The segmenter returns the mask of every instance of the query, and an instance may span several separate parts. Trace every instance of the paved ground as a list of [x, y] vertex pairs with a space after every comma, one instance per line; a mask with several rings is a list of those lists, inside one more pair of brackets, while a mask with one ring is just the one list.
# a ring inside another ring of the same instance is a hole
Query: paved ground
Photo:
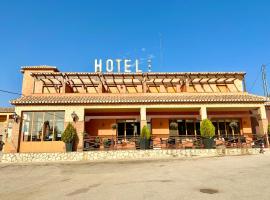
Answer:
[[225, 157], [181, 160], [141, 161], [125, 162], [89, 163], [36, 164], [28, 165], [0, 165], [0, 199], [18, 199], [22, 200], [27, 199], [52, 199], [56, 200], [65, 199], [104, 199], [108, 200], [115, 199], [135, 200], [146, 199], [193, 199], [191, 200], [200, 199], [261, 199], [270, 200], [270, 153], [262, 155]]

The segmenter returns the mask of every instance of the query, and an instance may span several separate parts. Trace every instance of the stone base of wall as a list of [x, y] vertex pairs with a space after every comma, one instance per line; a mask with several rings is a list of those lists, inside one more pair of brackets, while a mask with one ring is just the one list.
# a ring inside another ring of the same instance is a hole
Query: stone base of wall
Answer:
[[97, 161], [120, 160], [129, 160], [152, 159], [157, 159], [180, 158], [205, 157], [227, 156], [238, 155], [246, 155], [259, 154], [260, 149], [250, 148], [245, 148], [241, 149], [181, 149], [173, 150], [175, 149], [161, 150], [133, 150], [99, 151], [78, 152], [62, 153], [6, 153], [2, 154], [1, 159], [1, 163], [13, 163], [46, 162], [50, 162], [73, 161]]

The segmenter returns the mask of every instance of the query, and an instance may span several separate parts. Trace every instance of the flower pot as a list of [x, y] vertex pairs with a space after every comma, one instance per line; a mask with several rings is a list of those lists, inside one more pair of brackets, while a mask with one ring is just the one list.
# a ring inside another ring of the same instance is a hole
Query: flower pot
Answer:
[[150, 140], [143, 138], [141, 138], [140, 141], [140, 149], [150, 149]]
[[66, 148], [66, 152], [72, 152], [73, 147], [73, 143], [65, 143]]
[[215, 142], [213, 138], [203, 138], [203, 142], [205, 150], [206, 149], [210, 149], [214, 148]]

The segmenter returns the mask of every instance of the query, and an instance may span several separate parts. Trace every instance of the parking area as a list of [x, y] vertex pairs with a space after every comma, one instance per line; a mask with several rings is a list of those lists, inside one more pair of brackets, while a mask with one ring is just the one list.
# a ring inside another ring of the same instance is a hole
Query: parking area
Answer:
[[232, 156], [195, 159], [197, 158], [184, 159], [131, 161], [97, 162], [90, 162], [35, 164], [0, 164], [0, 199], [86, 199], [172, 199], [243, 199], [270, 199], [269, 187], [270, 183], [270, 153], [248, 156]]

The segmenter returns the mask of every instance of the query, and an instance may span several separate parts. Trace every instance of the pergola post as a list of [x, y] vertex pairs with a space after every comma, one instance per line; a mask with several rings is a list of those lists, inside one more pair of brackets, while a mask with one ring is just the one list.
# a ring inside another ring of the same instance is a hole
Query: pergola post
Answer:
[[200, 109], [200, 112], [201, 120], [207, 119], [207, 110], [206, 106], [202, 106]]
[[146, 109], [145, 105], [144, 107], [143, 105], [140, 109], [140, 125], [141, 131], [143, 127], [146, 126], [147, 126], [146, 110]]
[[[83, 137], [85, 130], [85, 112], [84, 108], [80, 107], [81, 108], [75, 108], [77, 109], [70, 108], [65, 111], [65, 127], [66, 127], [68, 123], [72, 123], [75, 128], [76, 128], [78, 139], [78, 141], [76, 141], [76, 147], [77, 151], [83, 151]], [[75, 120], [72, 119], [72, 113], [75, 112], [77, 116], [77, 119]]]

